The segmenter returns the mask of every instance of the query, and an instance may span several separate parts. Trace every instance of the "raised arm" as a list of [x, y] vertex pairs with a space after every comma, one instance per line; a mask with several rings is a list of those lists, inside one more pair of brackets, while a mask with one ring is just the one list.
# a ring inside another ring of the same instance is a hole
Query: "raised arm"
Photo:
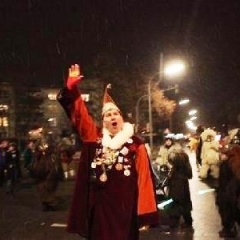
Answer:
[[81, 97], [77, 86], [81, 81], [83, 77], [81, 73], [79, 65], [73, 64], [69, 69], [67, 81], [66, 86], [58, 95], [58, 101], [63, 107], [72, 124], [78, 132], [81, 137], [83, 141], [87, 142], [96, 141], [97, 137], [97, 128], [92, 118], [89, 114], [85, 104]]

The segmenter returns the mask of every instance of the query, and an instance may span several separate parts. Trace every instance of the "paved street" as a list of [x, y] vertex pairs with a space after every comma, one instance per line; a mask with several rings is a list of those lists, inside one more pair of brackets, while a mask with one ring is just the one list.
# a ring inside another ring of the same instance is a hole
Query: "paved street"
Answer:
[[[70, 202], [74, 181], [68, 181], [62, 182], [58, 190], [59, 210], [54, 212], [42, 212], [37, 193], [31, 179], [25, 179], [19, 185], [17, 191], [12, 195], [6, 194], [1, 187], [0, 192], [0, 239], [5, 240], [50, 240], [54, 239], [63, 240], [81, 240], [80, 236], [66, 233], [64, 227], [68, 213], [68, 209]], [[169, 239], [204, 240], [216, 240], [220, 239], [217, 232], [221, 229], [220, 220], [215, 203], [214, 190], [209, 186], [198, 179], [197, 172], [194, 163], [194, 156], [191, 154], [191, 160], [194, 174], [194, 178], [190, 182], [193, 205], [193, 230], [182, 230], [181, 228], [169, 232], [165, 227], [152, 228], [144, 232], [141, 232], [141, 240], [165, 240]]]

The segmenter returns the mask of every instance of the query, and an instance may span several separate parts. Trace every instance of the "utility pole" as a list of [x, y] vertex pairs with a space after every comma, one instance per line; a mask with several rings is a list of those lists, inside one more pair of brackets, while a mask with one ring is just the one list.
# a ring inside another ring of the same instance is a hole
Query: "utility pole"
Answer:
[[[152, 81], [151, 77], [148, 82], [148, 102], [149, 118], [149, 137], [151, 152], [153, 149], [153, 128], [152, 111], [152, 102], [151, 85], [151, 79]], [[159, 79], [156, 85], [162, 81], [163, 71], [164, 67], [163, 65], [164, 57], [163, 53], [160, 53], [160, 58], [159, 75]]]

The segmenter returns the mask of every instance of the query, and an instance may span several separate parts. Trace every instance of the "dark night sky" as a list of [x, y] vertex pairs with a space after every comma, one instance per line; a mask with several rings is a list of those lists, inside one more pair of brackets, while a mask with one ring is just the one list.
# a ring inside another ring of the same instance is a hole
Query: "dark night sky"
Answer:
[[155, 63], [159, 61], [160, 51], [166, 56], [183, 56], [189, 64], [189, 71], [182, 86], [183, 92], [191, 98], [197, 107], [204, 108], [205, 114], [214, 115], [227, 102], [237, 102], [239, 109], [240, 47], [240, 0], [234, 0], [0, 0], [0, 81], [9, 78], [19, 82], [26, 80], [28, 81], [49, 83], [51, 85], [59, 83], [65, 75], [65, 71], [70, 64], [77, 62], [84, 66], [93, 64], [94, 58], [102, 52], [107, 51], [113, 53], [119, 61], [119, 64], [133, 64], [139, 62]]

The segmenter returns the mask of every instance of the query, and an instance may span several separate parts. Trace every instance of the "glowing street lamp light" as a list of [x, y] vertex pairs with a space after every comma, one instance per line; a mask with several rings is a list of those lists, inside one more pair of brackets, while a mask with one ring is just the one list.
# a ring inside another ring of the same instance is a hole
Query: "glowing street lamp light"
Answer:
[[192, 121], [193, 121], [197, 119], [197, 116], [194, 116], [189, 119]]
[[175, 60], [167, 64], [165, 68], [164, 69], [164, 75], [168, 76], [169, 77], [173, 77], [183, 73], [185, 70], [186, 66], [184, 62], [180, 60]]
[[191, 101], [188, 99], [183, 99], [179, 101], [179, 105], [184, 105], [189, 103]]
[[190, 110], [188, 114], [191, 116], [196, 114], [197, 112], [197, 110], [193, 109], [194, 110]]
[[[163, 52], [160, 55], [160, 61], [159, 78], [159, 82], [163, 81], [162, 80], [162, 75], [165, 75], [169, 77], [174, 77], [179, 76], [179, 75], [184, 73], [185, 71], [185, 64], [183, 61], [179, 60], [172, 61], [166, 64], [164, 64]], [[150, 147], [152, 151], [153, 145], [153, 130], [152, 111], [152, 105], [151, 100], [152, 102], [151, 85], [151, 79], [149, 79], [148, 84], [148, 102], [149, 120], [149, 131]]]
[[185, 122], [188, 128], [195, 131], [197, 128], [194, 123], [190, 120], [188, 120]]

